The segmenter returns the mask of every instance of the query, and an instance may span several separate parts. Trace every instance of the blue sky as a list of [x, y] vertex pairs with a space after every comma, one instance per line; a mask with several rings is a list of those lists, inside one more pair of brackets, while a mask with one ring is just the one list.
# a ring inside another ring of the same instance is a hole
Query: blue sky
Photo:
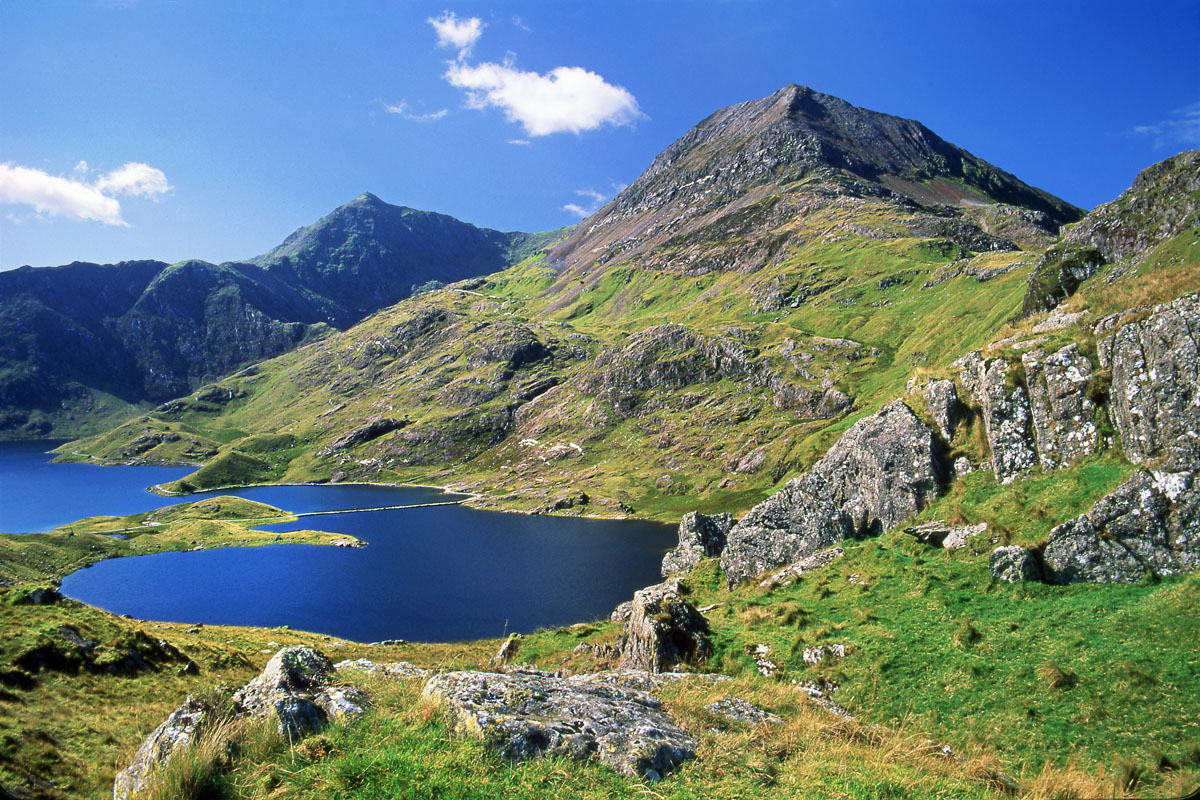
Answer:
[[868, 108], [920, 120], [940, 135], [1028, 181], [1087, 209], [1117, 196], [1143, 167], [1200, 142], [1200, 3], [906, 1], [670, 2], [198, 2], [155, 0], [43, 1], [0, 4], [0, 268], [133, 258], [235, 260], [266, 251], [294, 230], [367, 190], [392, 203], [447, 213], [474, 224], [505, 230], [543, 230], [566, 225], [637, 177], [659, 151], [712, 111], [798, 82]]

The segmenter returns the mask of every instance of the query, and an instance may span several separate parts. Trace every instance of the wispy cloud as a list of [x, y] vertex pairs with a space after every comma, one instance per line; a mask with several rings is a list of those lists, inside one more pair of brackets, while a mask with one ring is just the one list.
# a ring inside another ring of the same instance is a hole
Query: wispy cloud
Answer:
[[1187, 146], [1200, 146], [1200, 100], [1185, 107], [1173, 110], [1163, 121], [1150, 125], [1135, 126], [1131, 131], [1137, 135], [1153, 137], [1153, 146], [1157, 149], [1182, 145]]
[[448, 11], [438, 18], [431, 18], [427, 20], [433, 27], [437, 35], [438, 41], [438, 46], [458, 50], [458, 59], [463, 59], [470, 55], [472, 47], [482, 34], [484, 24], [481, 19], [474, 17], [462, 20], [458, 19], [454, 13]]
[[572, 203], [565, 204], [561, 209], [581, 218], [585, 218], [597, 212], [610, 200], [612, 196], [625, 188], [624, 184], [613, 184], [613, 194], [606, 194], [590, 188], [576, 190], [577, 195], [588, 200], [586, 204]]
[[408, 103], [402, 100], [398, 103], [392, 104], [384, 104], [384, 107], [387, 112], [398, 115], [407, 120], [411, 121], [424, 123], [437, 121], [445, 117], [449, 113], [448, 109], [443, 108], [435, 112], [425, 113], [414, 113]]
[[488, 62], [473, 64], [467, 62], [471, 49], [482, 33], [483, 23], [477, 18], [461, 20], [448, 11], [441, 18], [428, 20], [437, 33], [439, 46], [456, 48], [459, 56], [448, 64], [444, 78], [453, 86], [465, 92], [468, 107], [480, 110], [492, 107], [502, 110], [508, 120], [521, 124], [529, 138], [565, 132], [580, 133], [608, 125], [631, 125], [644, 116], [634, 96], [625, 88], [608, 82], [599, 74], [580, 67], [560, 66], [544, 74], [518, 69], [511, 54], [502, 63]]
[[0, 204], [31, 206], [37, 214], [100, 222], [107, 225], [129, 227], [122, 217], [119, 202], [114, 195], [129, 195], [154, 199], [173, 190], [163, 172], [146, 164], [130, 162], [89, 182], [84, 179], [90, 170], [85, 162], [80, 161], [73, 171], [79, 178], [58, 176], [36, 169], [8, 163], [0, 164]]
[[527, 139], [510, 139], [507, 143], [511, 145], [522, 146], [531, 146], [531, 141]]

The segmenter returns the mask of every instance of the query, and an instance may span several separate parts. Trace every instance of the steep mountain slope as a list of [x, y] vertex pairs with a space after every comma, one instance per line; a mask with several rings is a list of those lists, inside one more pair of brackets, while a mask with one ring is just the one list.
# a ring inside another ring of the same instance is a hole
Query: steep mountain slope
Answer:
[[446, 216], [389, 205], [366, 193], [289, 237], [281, 246], [249, 263], [135, 262], [107, 266], [80, 264], [44, 269], [24, 268], [0, 274], [0, 437], [74, 435], [101, 430], [147, 406], [184, 394], [251, 361], [272, 357], [352, 323], [411, 294], [415, 288], [497, 271], [552, 242], [562, 234], [501, 233], [472, 226]]
[[[672, 518], [694, 506], [744, 508], [790, 473], [811, 465], [855, 411], [875, 407], [899, 393], [914, 371], [945, 368], [968, 347], [982, 347], [1018, 309], [1033, 253], [981, 227], [990, 219], [1024, 220], [1017, 240], [1042, 243], [1076, 210], [947, 144], [919, 124], [870, 112], [797, 86], [717, 113], [666, 150], [643, 176], [550, 253], [476, 283], [425, 294], [367, 320], [347, 333], [222, 383], [224, 406], [189, 398], [88, 445], [98, 457], [195, 458], [218, 451], [225, 460], [263, 435], [288, 434], [285, 463], [252, 478], [466, 481], [526, 508], [580, 505], [584, 494], [598, 514], [628, 512]], [[1030, 207], [1001, 206], [994, 197], [1030, 203]], [[190, 485], [213, 485], [202, 471]]]

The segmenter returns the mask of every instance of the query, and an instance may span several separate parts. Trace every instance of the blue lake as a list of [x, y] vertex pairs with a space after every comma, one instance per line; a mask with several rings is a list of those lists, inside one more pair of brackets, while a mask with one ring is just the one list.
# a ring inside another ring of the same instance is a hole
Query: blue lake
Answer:
[[[62, 589], [67, 595], [112, 611], [146, 619], [265, 626], [283, 625], [363, 641], [399, 638], [417, 641], [449, 641], [494, 636], [602, 618], [637, 589], [658, 581], [662, 554], [676, 542], [672, 526], [641, 522], [542, 517], [481, 511], [459, 506], [322, 515], [264, 528], [271, 531], [313, 528], [353, 535], [369, 544], [360, 549], [291, 545], [169, 553], [105, 561], [66, 577]], [[45, 464], [44, 447], [0, 443], [0, 530], [44, 530], [88, 515], [133, 513], [173, 502], [144, 491], [147, 485], [179, 477], [186, 469], [163, 472], [163, 468]], [[361, 486], [255, 487], [227, 492], [297, 512], [419, 503], [451, 499], [434, 489]], [[74, 497], [80, 482], [101, 481], [108, 489], [95, 497], [96, 505], [84, 508]], [[39, 497], [46, 509], [38, 510], [35, 496], [10, 505], [7, 498], [16, 491]]]

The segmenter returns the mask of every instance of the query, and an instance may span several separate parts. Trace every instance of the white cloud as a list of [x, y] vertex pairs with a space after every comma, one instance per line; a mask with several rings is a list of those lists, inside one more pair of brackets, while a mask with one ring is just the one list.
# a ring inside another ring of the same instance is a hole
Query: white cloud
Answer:
[[518, 69], [510, 62], [499, 64], [486, 62], [474, 66], [460, 62], [451, 63], [444, 77], [454, 86], [467, 92], [468, 107], [481, 109], [492, 106], [502, 109], [509, 120], [521, 124], [529, 136], [541, 136], [562, 132], [579, 133], [606, 125], [630, 125], [643, 116], [633, 95], [622, 87], [607, 83], [600, 75], [578, 67], [558, 67], [544, 75]]
[[454, 13], [447, 11], [439, 18], [430, 18], [426, 21], [433, 26], [438, 38], [437, 46], [456, 49], [460, 60], [470, 55], [471, 49], [482, 33], [484, 25], [480, 18], [473, 17], [463, 20], [459, 20]]
[[129, 162], [99, 178], [94, 185], [97, 190], [114, 194], [123, 194], [153, 198], [172, 191], [164, 172], [143, 163]]
[[532, 144], [530, 140], [526, 139], [510, 139], [507, 143], [511, 145], [522, 146], [529, 146]]
[[1200, 146], [1200, 100], [1185, 107], [1172, 111], [1167, 118], [1153, 125], [1136, 126], [1132, 129], [1134, 134], [1154, 137], [1154, 148], [1163, 148], [1181, 145], [1188, 146]]
[[424, 113], [414, 113], [406, 102], [402, 100], [398, 103], [394, 104], [385, 104], [384, 107], [387, 112], [399, 115], [406, 120], [418, 122], [432, 122], [437, 121], [445, 117], [450, 111], [444, 108], [436, 112]]
[[[574, 203], [567, 203], [561, 209], [581, 218], [588, 217], [601, 209], [613, 195], [601, 193], [593, 189], [576, 189], [576, 194], [581, 197], [586, 198], [590, 201], [585, 205]], [[623, 190], [626, 186], [614, 184], [613, 188], [615, 193]]]
[[[121, 194], [154, 198], [172, 190], [164, 174], [159, 170], [144, 164], [130, 162], [90, 183], [81, 180], [52, 175], [41, 170], [8, 163], [0, 164], [0, 204], [31, 205], [37, 214], [65, 217], [69, 219], [97, 221], [107, 225], [129, 227], [122, 218], [120, 204], [112, 195]], [[75, 174], [86, 175], [87, 165], [81, 161], [75, 168]]]

